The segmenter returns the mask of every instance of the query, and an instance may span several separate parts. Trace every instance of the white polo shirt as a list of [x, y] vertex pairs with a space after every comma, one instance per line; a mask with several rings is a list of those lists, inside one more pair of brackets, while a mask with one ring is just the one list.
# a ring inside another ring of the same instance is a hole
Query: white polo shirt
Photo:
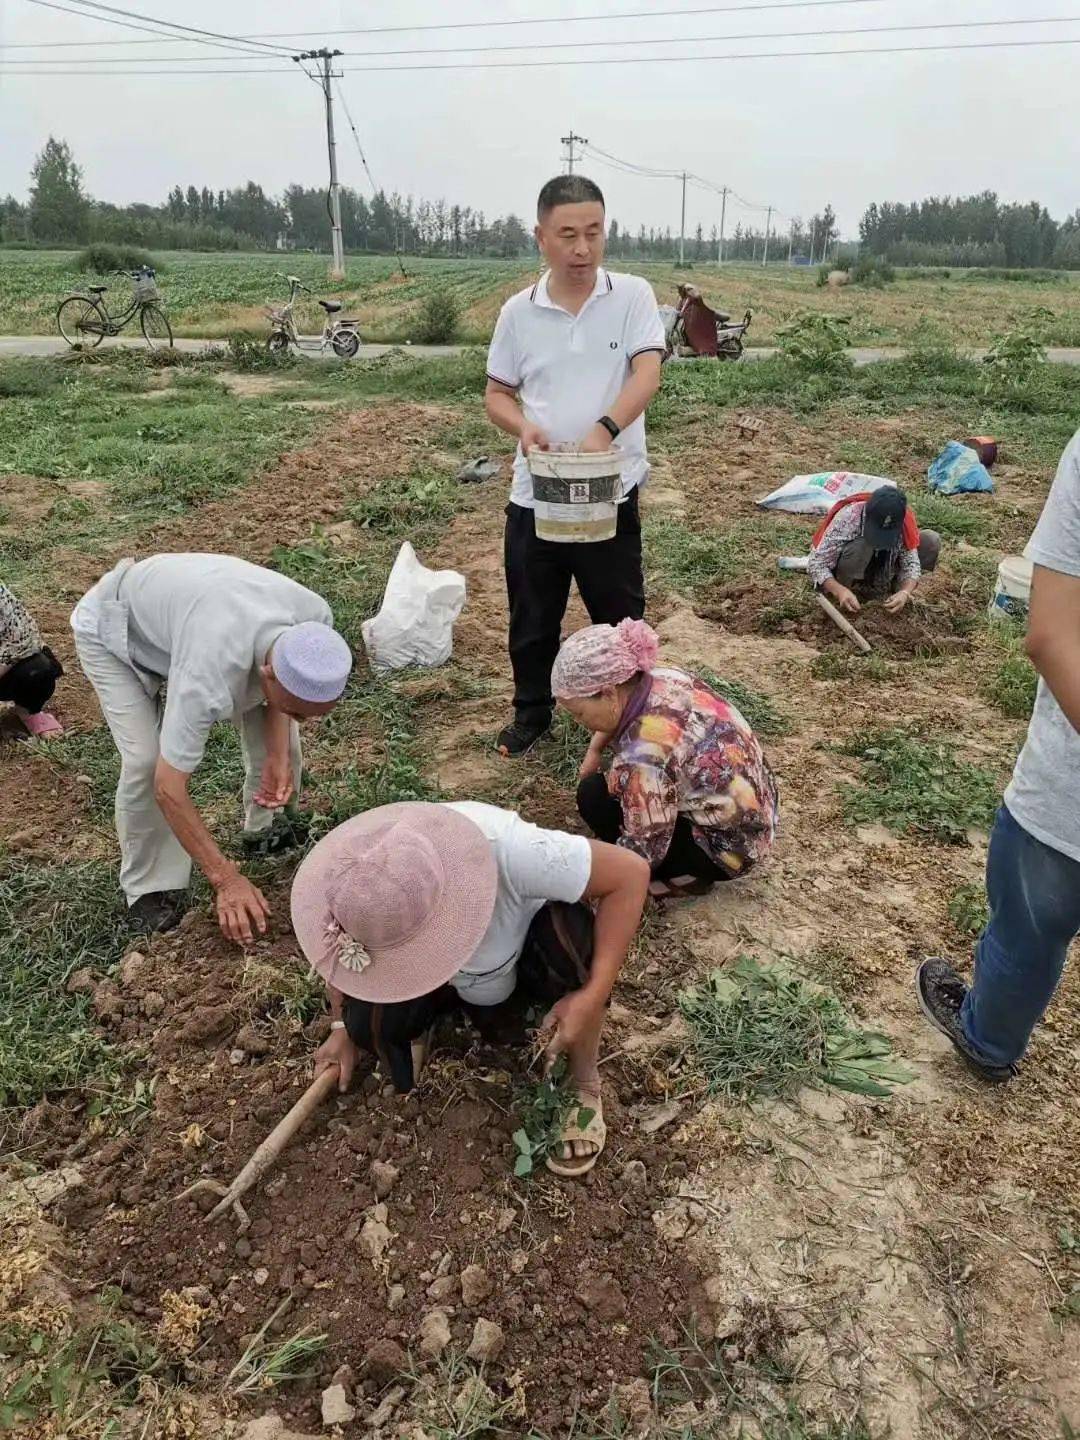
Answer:
[[[525, 415], [546, 433], [552, 442], [579, 442], [608, 410], [627, 382], [633, 357], [647, 351], [665, 352], [665, 335], [654, 294], [648, 280], [630, 275], [612, 274], [601, 268], [592, 294], [575, 317], [553, 301], [548, 294], [548, 271], [535, 285], [514, 295], [503, 305], [489, 349], [487, 371], [490, 379], [518, 391]], [[623, 471], [623, 497], [648, 477], [644, 416], [640, 416], [623, 430], [615, 442], [629, 457]], [[532, 480], [520, 445], [515, 458], [510, 501], [523, 507], [533, 508]]]

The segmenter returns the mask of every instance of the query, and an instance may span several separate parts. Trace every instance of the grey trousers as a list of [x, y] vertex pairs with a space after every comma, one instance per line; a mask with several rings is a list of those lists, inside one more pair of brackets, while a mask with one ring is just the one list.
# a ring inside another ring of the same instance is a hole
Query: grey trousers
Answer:
[[[193, 864], [161, 813], [154, 796], [154, 775], [158, 760], [161, 695], [150, 695], [134, 668], [120, 660], [96, 640], [76, 634], [77, 656], [97, 695], [106, 722], [121, 757], [121, 773], [115, 797], [115, 819], [121, 855], [120, 884], [129, 906], [143, 894], [187, 888]], [[264, 726], [265, 706], [246, 712], [238, 722], [245, 773], [243, 796], [245, 831], [256, 835], [272, 826], [274, 812], [253, 803], [266, 755]], [[302, 759], [298, 724], [290, 723], [290, 751], [295, 795], [299, 795]]]
[[[845, 545], [838, 560], [834, 574], [836, 580], [848, 588], [858, 586], [865, 580], [869, 589], [889, 594], [897, 588], [898, 574], [897, 557], [890, 557], [891, 563], [870, 567], [876, 552], [863, 538], [857, 537]], [[933, 573], [940, 555], [941, 539], [937, 532], [924, 530], [920, 532], [918, 555], [923, 573]]]

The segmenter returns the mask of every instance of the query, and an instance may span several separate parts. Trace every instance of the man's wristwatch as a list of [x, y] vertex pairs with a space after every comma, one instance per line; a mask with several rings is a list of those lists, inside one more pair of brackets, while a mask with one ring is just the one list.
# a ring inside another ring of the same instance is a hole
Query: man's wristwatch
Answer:
[[605, 428], [608, 432], [613, 440], [617, 438], [621, 432], [621, 428], [609, 415], [604, 415], [599, 418], [597, 423]]

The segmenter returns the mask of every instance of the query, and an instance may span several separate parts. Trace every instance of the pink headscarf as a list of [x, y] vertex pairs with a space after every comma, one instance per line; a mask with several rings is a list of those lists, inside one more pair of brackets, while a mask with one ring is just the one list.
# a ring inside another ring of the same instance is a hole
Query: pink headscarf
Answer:
[[640, 672], [649, 672], [656, 662], [659, 646], [657, 633], [642, 620], [625, 619], [616, 626], [594, 625], [575, 632], [561, 646], [552, 671], [552, 692], [557, 699], [578, 699], [595, 695], [605, 688], [621, 684]]

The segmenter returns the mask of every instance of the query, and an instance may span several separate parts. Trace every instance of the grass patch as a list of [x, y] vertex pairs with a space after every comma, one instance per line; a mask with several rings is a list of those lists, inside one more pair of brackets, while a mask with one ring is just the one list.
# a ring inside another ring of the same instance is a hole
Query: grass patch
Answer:
[[715, 691], [738, 709], [759, 737], [776, 738], [790, 734], [793, 727], [790, 717], [769, 697], [748, 687], [739, 681], [724, 679], [708, 667], [695, 661], [691, 668], [695, 674], [699, 676]]
[[0, 861], [0, 1106], [34, 1104], [44, 1093], [93, 1084], [106, 1086], [118, 1076], [121, 1062], [115, 1050], [93, 1032], [85, 998], [66, 994], [65, 982], [73, 971], [86, 965], [101, 971], [119, 960], [131, 939], [122, 917], [116, 873], [111, 865], [96, 861], [54, 866]]
[[948, 916], [954, 926], [964, 934], [973, 937], [980, 935], [988, 922], [989, 916], [987, 899], [984, 884], [964, 884], [954, 891], [948, 903]]
[[920, 528], [934, 530], [945, 538], [967, 541], [976, 545], [985, 545], [991, 540], [996, 528], [993, 516], [981, 509], [977, 498], [971, 497], [966, 498], [946, 497], [927, 491], [912, 498]]
[[336, 626], [357, 653], [362, 649], [361, 624], [378, 611], [396, 548], [393, 541], [381, 536], [374, 536], [361, 554], [347, 555], [336, 551], [321, 540], [313, 539], [297, 546], [275, 548], [270, 559], [270, 566], [321, 595], [331, 607]]
[[416, 470], [410, 476], [385, 478], [347, 509], [346, 514], [364, 528], [401, 540], [408, 538], [414, 545], [428, 543], [436, 538], [447, 520], [462, 506], [462, 488], [451, 473], [444, 470]]
[[983, 681], [980, 688], [984, 696], [1008, 718], [1026, 720], [1030, 718], [1035, 701], [1039, 676], [1034, 666], [1025, 653], [1023, 627], [1014, 623], [997, 621], [987, 624], [987, 644], [995, 659], [994, 668]]
[[852, 653], [850, 646], [830, 648], [820, 653], [811, 663], [810, 670], [813, 677], [821, 680], [862, 682], [868, 679], [874, 681], [888, 680], [892, 673], [889, 663], [876, 652], [866, 655]]
[[751, 573], [774, 574], [777, 555], [804, 552], [809, 541], [806, 527], [790, 519], [761, 516], [742, 520], [724, 531], [696, 528], [676, 519], [647, 519], [644, 528], [644, 554], [647, 571], [667, 587], [692, 596], [712, 585], [725, 584]]
[[927, 741], [899, 728], [860, 733], [841, 750], [866, 762], [868, 773], [864, 784], [841, 786], [845, 818], [852, 823], [879, 821], [898, 833], [915, 833], [949, 843], [962, 843], [970, 827], [987, 828], [991, 824], [1001, 796], [998, 776], [983, 767], [957, 760], [951, 746], [941, 741]]
[[714, 970], [704, 983], [680, 993], [678, 1004], [689, 1025], [697, 1061], [711, 1094], [742, 1101], [790, 1096], [803, 1086], [827, 1084], [867, 1096], [888, 1097], [893, 1087], [914, 1078], [905, 1068], [891, 1059], [891, 1044], [884, 1035], [855, 1029], [834, 997], [779, 967], [762, 968], [752, 957], [743, 956], [727, 970]]

